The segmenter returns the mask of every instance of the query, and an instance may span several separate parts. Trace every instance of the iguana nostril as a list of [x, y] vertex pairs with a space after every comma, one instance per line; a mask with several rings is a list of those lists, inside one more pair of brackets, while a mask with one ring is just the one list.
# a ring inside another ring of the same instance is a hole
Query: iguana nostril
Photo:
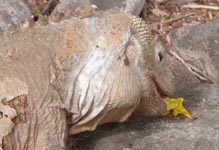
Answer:
[[130, 64], [130, 62], [127, 56], [124, 60], [124, 64], [127, 66], [131, 65]]
[[160, 62], [163, 60], [163, 56], [162, 52], [159, 52], [158, 54]]
[[4, 117], [3, 116], [3, 112], [1, 110], [0, 112], [0, 118]]

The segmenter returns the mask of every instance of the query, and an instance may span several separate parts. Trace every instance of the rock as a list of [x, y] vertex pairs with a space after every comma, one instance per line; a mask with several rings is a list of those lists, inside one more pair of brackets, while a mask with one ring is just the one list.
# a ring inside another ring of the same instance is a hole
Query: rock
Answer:
[[176, 118], [171, 117], [149, 118], [140, 117], [136, 116], [132, 117], [129, 121], [121, 124], [110, 124], [99, 127], [96, 131], [90, 132], [86, 132], [78, 135], [72, 136], [71, 142], [73, 150], [103, 150], [116, 150], [124, 149], [139, 150], [151, 149], [149, 150], [162, 150], [166, 149], [171, 150], [181, 150], [190, 149], [207, 150], [205, 149], [213, 150], [217, 150], [219, 146], [218, 139], [219, 141], [219, 124], [218, 126], [219, 118], [219, 85], [215, 84], [194, 84], [188, 88], [183, 89], [177, 92], [177, 96], [183, 96], [185, 99], [185, 106], [190, 112], [196, 120], [191, 121], [181, 116]]
[[7, 30], [9, 25], [10, 24], [12, 23], [16, 25], [20, 25], [22, 22], [23, 21], [31, 18], [31, 13], [29, 9], [25, 3], [21, 0], [1, 0], [0, 9], [0, 28], [4, 29], [2, 30]]
[[174, 85], [175, 89], [180, 89], [188, 87], [192, 84], [199, 83], [201, 82], [193, 73], [188, 70], [189, 69], [184, 66], [186, 65], [184, 65], [175, 58], [169, 55], [168, 54], [168, 58], [167, 56], [170, 65], [170, 69], [172, 72], [174, 76]]
[[[216, 23], [210, 22], [212, 23], [208, 23], [200, 25], [184, 27], [177, 29], [173, 30], [170, 34], [170, 37], [173, 45], [176, 51], [183, 60], [188, 63], [194, 66], [200, 70], [202, 75], [204, 75], [207, 79], [208, 77], [208, 82], [214, 83], [218, 83], [219, 81], [219, 55], [218, 51], [219, 43], [219, 22], [214, 22]], [[177, 76], [176, 77], [179, 81], [182, 79]], [[187, 77], [186, 74], [185, 77]]]
[[135, 15], [138, 16], [143, 8], [145, 1], [143, 0], [62, 0], [58, 6], [58, 10], [59, 12], [63, 12], [65, 8], [69, 5], [72, 5], [74, 9], [80, 5], [89, 4], [95, 5], [97, 6], [97, 10], [102, 10], [113, 9], [127, 12]]

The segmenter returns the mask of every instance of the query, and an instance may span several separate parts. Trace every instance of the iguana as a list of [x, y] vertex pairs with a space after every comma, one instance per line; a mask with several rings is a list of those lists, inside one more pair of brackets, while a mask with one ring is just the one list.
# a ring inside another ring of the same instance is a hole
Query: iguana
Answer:
[[29, 28], [25, 24], [25, 28], [13, 31], [9, 31], [0, 36], [0, 87], [6, 87], [0, 95], [0, 99], [4, 99], [4, 104], [14, 108], [17, 112], [18, 118], [15, 118], [16, 122], [12, 132], [4, 138], [3, 147], [4, 150], [60, 150], [65, 149], [67, 134], [74, 134], [89, 130], [94, 130], [98, 125], [110, 122], [120, 122], [124, 121], [133, 113], [138, 113], [145, 116], [160, 115], [166, 111], [166, 106], [162, 99], [163, 96], [172, 96], [174, 89], [172, 82], [173, 78], [166, 61], [165, 52], [159, 43], [154, 40], [144, 21], [139, 18], [116, 11], [115, 10], [94, 12], [88, 17], [74, 17], [56, 22], [49, 20], [49, 24], [41, 26], [39, 24]]

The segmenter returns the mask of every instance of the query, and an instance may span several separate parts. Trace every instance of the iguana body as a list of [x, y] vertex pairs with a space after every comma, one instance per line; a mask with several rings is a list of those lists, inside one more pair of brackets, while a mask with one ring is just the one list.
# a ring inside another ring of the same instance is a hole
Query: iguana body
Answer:
[[[159, 115], [166, 111], [166, 107], [161, 98], [162, 95], [171, 95], [173, 91], [172, 76], [166, 64], [164, 52], [160, 46], [153, 41], [150, 33], [142, 21], [117, 11], [107, 11], [105, 12], [96, 12], [87, 18], [80, 19], [75, 17], [55, 23], [51, 23], [45, 26], [36, 26], [32, 28], [26, 28], [18, 31], [5, 33], [0, 37], [0, 79], [0, 85], [6, 84], [3, 79], [14, 81], [15, 85], [8, 85], [9, 93], [0, 93], [0, 98], [6, 98], [8, 102], [15, 97], [25, 94], [28, 107], [30, 107], [29, 117], [22, 122], [16, 124], [10, 136], [10, 143], [13, 150], [58, 150], [65, 149], [65, 141], [68, 133], [73, 134], [88, 130], [94, 130], [97, 125], [110, 122], [125, 121], [134, 111], [144, 115]], [[68, 132], [68, 125], [70, 128]]]

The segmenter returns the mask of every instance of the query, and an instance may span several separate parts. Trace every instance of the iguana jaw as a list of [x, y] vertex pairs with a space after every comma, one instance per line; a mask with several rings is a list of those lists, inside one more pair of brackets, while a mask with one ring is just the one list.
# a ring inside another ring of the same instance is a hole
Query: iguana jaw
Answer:
[[168, 97], [172, 97], [172, 93], [169, 93], [162, 89], [159, 85], [155, 80], [153, 80], [157, 91], [159, 94], [161, 98]]
[[172, 97], [174, 93], [174, 85], [171, 81], [173, 80], [169, 81], [166, 81], [166, 82], [163, 80], [157, 80], [153, 78], [154, 83], [157, 90], [157, 91], [162, 98], [167, 97]]

